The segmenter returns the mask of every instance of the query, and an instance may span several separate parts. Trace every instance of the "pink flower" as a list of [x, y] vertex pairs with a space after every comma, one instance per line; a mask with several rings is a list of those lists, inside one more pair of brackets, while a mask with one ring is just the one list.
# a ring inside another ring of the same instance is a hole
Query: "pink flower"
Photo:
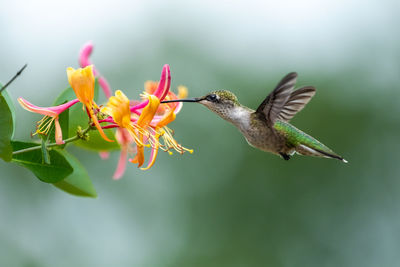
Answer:
[[[151, 150], [148, 165], [141, 170], [146, 170], [150, 168], [154, 165], [159, 149], [166, 151], [172, 155], [171, 149], [174, 149], [180, 153], [187, 151], [192, 153], [192, 150], [184, 148], [176, 142], [172, 135], [172, 131], [166, 126], [176, 118], [176, 109], [181, 107], [176, 103], [172, 103], [164, 105], [160, 105], [160, 101], [167, 99], [177, 99], [176, 95], [169, 91], [171, 78], [169, 66], [165, 65], [162, 70], [160, 82], [152, 84], [158, 88], [153, 90], [148, 87], [142, 96], [146, 98], [143, 102], [134, 101], [130, 101], [122, 91], [117, 90], [114, 96], [110, 97], [106, 106], [100, 111], [110, 116], [100, 122], [109, 122], [109, 124], [103, 128], [119, 128], [119, 134], [117, 139], [120, 144], [122, 149], [119, 163], [114, 178], [121, 177], [125, 169], [125, 165], [128, 149], [132, 144], [136, 144], [136, 156], [128, 161], [133, 163], [137, 163], [139, 168], [144, 164], [144, 148], [150, 146]], [[181, 87], [179, 95], [186, 95], [186, 89]], [[163, 142], [159, 142], [161, 138]]]
[[[124, 174], [126, 167], [126, 163], [129, 154], [136, 153], [136, 156], [132, 159], [128, 159], [133, 163], [137, 163], [139, 168], [143, 164], [144, 158], [144, 147], [151, 147], [150, 159], [147, 167], [142, 169], [149, 169], [154, 163], [160, 148], [172, 154], [170, 150], [172, 148], [182, 153], [185, 151], [193, 152], [177, 144], [172, 136], [172, 132], [166, 125], [173, 121], [176, 115], [182, 107], [182, 103], [171, 103], [160, 105], [159, 102], [165, 99], [169, 100], [181, 98], [185, 98], [187, 94], [187, 89], [183, 86], [178, 87], [179, 92], [178, 96], [169, 91], [171, 83], [171, 77], [169, 65], [164, 65], [161, 75], [160, 82], [155, 82], [149, 81], [145, 83], [144, 101], [129, 100], [122, 92], [118, 90], [115, 96], [111, 96], [111, 89], [104, 77], [103, 78], [93, 66], [93, 74], [98, 77], [99, 83], [109, 101], [106, 107], [102, 108], [102, 112], [110, 116], [99, 122], [108, 124], [102, 127], [103, 129], [112, 128], [117, 128], [116, 138], [121, 148], [120, 158], [115, 172], [113, 176], [114, 179], [120, 179]], [[82, 68], [92, 64], [89, 58], [93, 50], [93, 44], [89, 42], [82, 47], [80, 52], [79, 63]], [[101, 159], [108, 158], [109, 152], [100, 152]], [[159, 139], [164, 139], [164, 145], [160, 144]]]
[[53, 120], [55, 123], [55, 137], [56, 143], [60, 145], [64, 143], [62, 136], [62, 132], [61, 127], [59, 121], [59, 116], [62, 112], [80, 101], [77, 99], [68, 102], [64, 104], [52, 107], [39, 107], [32, 104], [26, 100], [22, 98], [18, 98], [18, 101], [23, 108], [31, 112], [37, 113], [45, 116], [37, 124], [36, 133], [43, 134], [47, 134], [51, 127]]
[[[92, 42], [86, 42], [88, 43], [84, 44], [80, 52], [79, 61], [80, 66], [83, 68], [90, 65], [93, 65], [90, 60], [89, 58], [93, 50], [93, 46]], [[104, 94], [108, 98], [112, 95], [112, 91], [107, 81], [104, 77], [100, 75], [96, 68], [93, 68], [93, 72], [96, 77], [98, 77], [98, 81], [103, 90]]]
[[113, 176], [113, 179], [117, 180], [121, 178], [125, 172], [126, 168], [126, 163], [128, 158], [128, 154], [132, 154], [137, 152], [136, 148], [133, 144], [135, 143], [127, 130], [123, 128], [118, 128], [116, 134], [116, 138], [121, 147], [121, 151], [119, 160], [117, 166], [116, 170]]

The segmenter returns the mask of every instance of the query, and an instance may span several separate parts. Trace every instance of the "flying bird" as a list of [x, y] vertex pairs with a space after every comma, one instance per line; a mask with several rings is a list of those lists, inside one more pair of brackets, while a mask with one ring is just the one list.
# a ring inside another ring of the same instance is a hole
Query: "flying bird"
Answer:
[[317, 140], [309, 135], [298, 129], [289, 123], [296, 113], [302, 110], [315, 94], [316, 90], [313, 86], [307, 86], [294, 90], [298, 74], [293, 72], [286, 75], [278, 84], [275, 88], [263, 101], [256, 110], [251, 109], [239, 103], [238, 99], [232, 92], [225, 90], [220, 90], [214, 91], [202, 97], [189, 99], [168, 100], [162, 101], [162, 103], [177, 102], [194, 102], [202, 104], [225, 120], [231, 123], [238, 128], [250, 145], [263, 151], [267, 151], [280, 156], [285, 160], [289, 160], [294, 153], [304, 155], [328, 158], [333, 158], [348, 163], [345, 159]]

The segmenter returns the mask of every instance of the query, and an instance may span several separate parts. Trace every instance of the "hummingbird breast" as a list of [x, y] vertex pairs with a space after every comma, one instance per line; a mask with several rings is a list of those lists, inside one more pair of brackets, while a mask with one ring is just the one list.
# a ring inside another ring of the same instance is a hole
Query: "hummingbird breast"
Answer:
[[278, 154], [279, 152], [283, 152], [287, 153], [290, 149], [286, 146], [286, 141], [285, 137], [281, 135], [274, 129], [269, 126], [266, 121], [262, 120], [258, 118], [257, 114], [253, 113], [250, 117], [250, 126], [245, 131], [241, 131], [249, 144], [261, 150]]
[[286, 145], [286, 141], [285, 137], [281, 135], [274, 129], [269, 126], [266, 121], [258, 117], [258, 115], [252, 110], [245, 107], [237, 107], [235, 111], [236, 112], [232, 112], [230, 118], [226, 119], [236, 126], [243, 135], [249, 144], [250, 145], [261, 150], [271, 152], [276, 154], [280, 152], [291, 153], [292, 148], [288, 148]]

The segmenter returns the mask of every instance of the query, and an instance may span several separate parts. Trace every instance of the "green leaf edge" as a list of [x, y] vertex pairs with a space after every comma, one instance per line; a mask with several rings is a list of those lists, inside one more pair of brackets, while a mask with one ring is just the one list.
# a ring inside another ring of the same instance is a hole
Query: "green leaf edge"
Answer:
[[[77, 159], [66, 151], [62, 150], [63, 151], [59, 151], [67, 160], [73, 168], [73, 173], [68, 176], [64, 179], [58, 182], [53, 184], [57, 188], [75, 196], [88, 197], [95, 198], [97, 197], [97, 193], [94, 187], [86, 170]], [[81, 188], [75, 184], [83, 181], [86, 187], [86, 190]]]
[[[15, 128], [15, 108], [12, 101], [10, 96], [6, 90], [0, 92], [0, 103], [4, 103], [3, 109], [4, 108], [3, 112], [1, 113], [2, 119], [2, 120], [6, 120], [10, 122], [11, 124], [11, 129], [7, 129], [10, 130], [8, 131], [4, 128], [4, 122], [1, 126], [6, 132], [7, 133], [1, 135], [0, 138], [2, 139], [0, 142], [3, 143], [2, 148], [0, 152], [0, 156], [4, 161], [9, 162], [12, 160], [12, 149], [11, 140], [14, 134]], [[0, 88], [2, 87], [0, 84]]]
[[[57, 156], [63, 157], [68, 165], [63, 166], [62, 169], [66, 170], [66, 173], [60, 176], [55, 179], [49, 179], [45, 180], [36, 175], [36, 173], [31, 169], [27, 166], [42, 166], [46, 164], [41, 164], [39, 163], [21, 159], [15, 157], [19, 157], [25, 153], [23, 153], [16, 155], [14, 155], [11, 161], [12, 162], [29, 170], [34, 174], [36, 178], [45, 183], [55, 183], [62, 180], [68, 176], [73, 172], [73, 168], [65, 157], [62, 155], [61, 150], [55, 149], [53, 149], [49, 151], [50, 154], [54, 154], [50, 157], [54, 158], [55, 154], [59, 154]], [[33, 143], [29, 142], [15, 141], [11, 141], [12, 147], [19, 146], [17, 150], [18, 150], [35, 146], [39, 146], [40, 147], [40, 144]], [[46, 168], [53, 168], [51, 169], [58, 168], [51, 164], [50, 165], [46, 165]], [[42, 156], [42, 153], [40, 148], [37, 151], [39, 152], [38, 155]], [[31, 152], [26, 152], [26, 153], [30, 153]]]

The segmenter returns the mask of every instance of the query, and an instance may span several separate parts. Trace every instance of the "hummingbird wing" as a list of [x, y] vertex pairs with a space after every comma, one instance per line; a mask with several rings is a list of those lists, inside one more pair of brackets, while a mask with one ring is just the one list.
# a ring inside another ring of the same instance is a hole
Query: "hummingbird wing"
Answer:
[[295, 91], [293, 91], [297, 78], [297, 73], [293, 72], [285, 76], [279, 83], [276, 87], [266, 98], [257, 109], [256, 112], [260, 114], [264, 115], [268, 122], [270, 122], [272, 126], [277, 119], [288, 122], [296, 113], [303, 109], [306, 104], [308, 103], [315, 93], [315, 88], [311, 86], [307, 86], [299, 89]]
[[287, 101], [279, 114], [278, 119], [288, 122], [293, 118], [293, 116], [303, 109], [305, 106], [311, 99], [315, 94], [316, 90], [314, 87], [310, 86], [306, 86], [296, 90], [295, 91], [291, 93], [289, 100]]
[[267, 120], [271, 125], [275, 122], [282, 110], [285, 105], [290, 98], [292, 92], [297, 79], [297, 73], [293, 72], [285, 76], [278, 84], [275, 88], [265, 99], [256, 110], [256, 113], [264, 115]]

